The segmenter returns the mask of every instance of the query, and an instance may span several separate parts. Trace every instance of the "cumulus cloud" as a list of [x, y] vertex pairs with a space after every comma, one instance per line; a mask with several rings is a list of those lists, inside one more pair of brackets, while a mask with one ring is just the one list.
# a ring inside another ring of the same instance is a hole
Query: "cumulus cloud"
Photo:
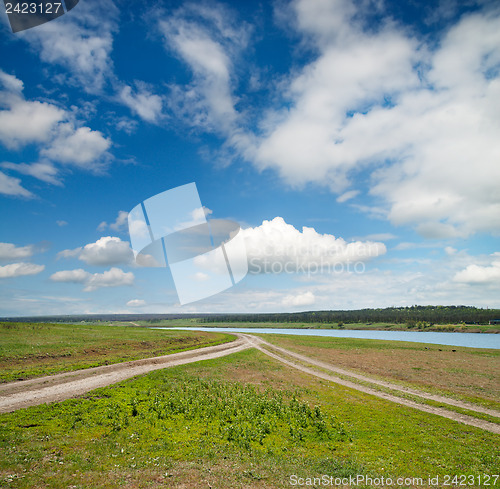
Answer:
[[55, 282], [76, 283], [83, 283], [87, 281], [91, 275], [90, 273], [82, 269], [75, 269], [73, 270], [68, 270], [55, 272], [55, 273], [51, 275], [50, 279]]
[[368, 168], [377, 168], [372, 174], [371, 194], [386, 201], [384, 216], [397, 225], [413, 225], [424, 237], [435, 238], [466, 236], [477, 231], [500, 231], [500, 196], [495, 182], [500, 181], [498, 158], [500, 153], [499, 84], [500, 37], [498, 12], [491, 10], [466, 15], [443, 36], [437, 48], [423, 44], [388, 19], [374, 31], [366, 31], [354, 3], [347, 1], [296, 0], [293, 4], [297, 29], [305, 35], [319, 52], [318, 57], [290, 79], [286, 93], [291, 108], [267, 116], [266, 131], [258, 142], [254, 159], [259, 168], [275, 168], [292, 186], [312, 182], [329, 185], [333, 191], [341, 193], [340, 203], [353, 194], [344, 192], [355, 172]]
[[0, 260], [15, 260], [28, 258], [32, 256], [35, 251], [35, 247], [32, 245], [30, 245], [19, 247], [12, 243], [8, 243], [2, 242], [0, 245]]
[[70, 164], [87, 170], [94, 171], [101, 169], [104, 164], [100, 159], [109, 157], [107, 151], [111, 145], [111, 141], [103, 136], [102, 132], [92, 130], [88, 127], [82, 127], [76, 128], [71, 124], [64, 124], [59, 127], [59, 134], [52, 142], [48, 148], [42, 150], [41, 154], [48, 158], [61, 163]]
[[347, 201], [352, 199], [357, 196], [360, 192], [356, 190], [352, 190], [345, 192], [341, 195], [337, 197], [336, 201], [339, 203], [343, 203]]
[[477, 232], [500, 233], [500, 196], [497, 183], [500, 179], [500, 117], [500, 18], [498, 9], [485, 8], [463, 14], [453, 25], [437, 34], [438, 42], [421, 38], [385, 14], [381, 1], [377, 13], [382, 18], [374, 28], [366, 22], [366, 3], [347, 0], [294, 0], [287, 5], [287, 25], [314, 54], [304, 66], [294, 69], [278, 83], [271, 107], [251, 127], [238, 111], [234, 92], [237, 54], [247, 44], [248, 28], [239, 42], [228, 20], [231, 16], [226, 9], [215, 4], [197, 14], [188, 6], [159, 22], [167, 47], [188, 65], [193, 75], [193, 82], [185, 91], [174, 87], [172, 100], [180, 100], [179, 112], [189, 124], [222, 134], [226, 139], [226, 145], [260, 170], [274, 169], [287, 184], [298, 188], [310, 183], [327, 186], [337, 195], [338, 203], [347, 203], [359, 194], [354, 186], [360, 173], [369, 186], [368, 195], [377, 205], [350, 204], [360, 211], [388, 220], [395, 225], [413, 226], [425, 238], [465, 237]]
[[[40, 161], [31, 164], [4, 162], [0, 166], [7, 170], [34, 177], [50, 184], [61, 185], [59, 170], [53, 163], [69, 164], [84, 170], [95, 172], [103, 169], [112, 158], [108, 151], [112, 142], [100, 132], [83, 125], [75, 119], [75, 114], [60, 107], [54, 103], [25, 99], [22, 93], [23, 82], [12, 75], [8, 75], [0, 70], [0, 82], [7, 77], [7, 83], [3, 80], [3, 90], [0, 90], [0, 143], [11, 150], [19, 150], [28, 145], [35, 144], [39, 153]], [[0, 173], [0, 192], [6, 194], [33, 197], [32, 193], [22, 187], [19, 179]]]
[[105, 287], [132, 286], [134, 281], [134, 276], [132, 272], [126, 272], [113, 266], [111, 269], [101, 273], [96, 273], [92, 274], [82, 269], [69, 270], [56, 272], [49, 278], [55, 282], [80, 283], [85, 285], [83, 290], [86, 292], [90, 292]]
[[105, 221], [100, 223], [97, 229], [99, 231], [103, 231], [107, 229], [107, 228], [111, 229], [115, 231], [124, 231], [128, 229], [128, 212], [124, 211], [119, 211], [116, 220], [112, 223], [109, 224]]
[[9, 149], [18, 149], [26, 144], [37, 143], [47, 143], [53, 136], [58, 124], [67, 118], [65, 111], [50, 103], [35, 101], [28, 101], [20, 96], [13, 96], [0, 92], [0, 113], [0, 142]]
[[288, 295], [284, 297], [282, 301], [282, 305], [286, 307], [295, 307], [302, 306], [311, 305], [315, 303], [315, 295], [310, 291], [305, 292], [296, 295]]
[[125, 272], [118, 268], [113, 267], [109, 270], [102, 273], [103, 274], [97, 273], [91, 275], [86, 283], [84, 291], [88, 292], [93, 291], [99, 288], [106, 287], [129, 286], [133, 285], [134, 280], [134, 276], [132, 272]]
[[126, 304], [127, 306], [132, 307], [141, 307], [146, 305], [146, 301], [141, 299], [132, 299], [134, 300], [129, 300]]
[[493, 260], [490, 266], [485, 266], [472, 264], [457, 273], [454, 277], [454, 281], [457, 282], [469, 284], [474, 284], [493, 285], [500, 286], [500, 252], [492, 254]]
[[123, 264], [132, 264], [134, 257], [133, 253], [128, 242], [123, 241], [118, 237], [107, 236], [101, 238], [94, 243], [90, 243], [82, 247], [71, 250], [64, 250], [58, 253], [58, 257], [67, 258], [71, 258], [76, 257], [82, 261], [90, 265], [101, 266], [105, 266]]
[[403, 90], [414, 89], [418, 83], [418, 75], [412, 68], [417, 59], [417, 42], [389, 25], [375, 34], [364, 32], [361, 25], [354, 18], [356, 12], [350, 1], [324, 2], [320, 0], [302, 1], [293, 2], [298, 30], [307, 37], [320, 54], [314, 61], [307, 65], [296, 75], [290, 77], [285, 95], [291, 107], [277, 113], [271, 111], [263, 125], [267, 130], [258, 142], [253, 161], [261, 168], [275, 168], [289, 184], [298, 185], [313, 181], [329, 185], [335, 192], [343, 192], [349, 183], [348, 172], [367, 160], [380, 157], [385, 147], [364, 149], [366, 142], [362, 145], [348, 137], [348, 131], [352, 122], [371, 107], [380, 107], [388, 103], [386, 99], [398, 97]]
[[3, 266], [0, 266], [0, 278], [11, 278], [21, 276], [31, 275], [35, 275], [41, 272], [45, 269], [45, 265], [40, 265], [29, 263], [20, 262], [18, 263], [14, 263]]
[[334, 271], [344, 270], [346, 264], [363, 262], [386, 253], [386, 247], [382, 242], [358, 241], [349, 243], [342, 239], [329, 234], [319, 234], [314, 228], [303, 227], [301, 232], [279, 216], [270, 221], [264, 221], [261, 226], [242, 230], [245, 241], [249, 263], [249, 270], [254, 273], [282, 273]]

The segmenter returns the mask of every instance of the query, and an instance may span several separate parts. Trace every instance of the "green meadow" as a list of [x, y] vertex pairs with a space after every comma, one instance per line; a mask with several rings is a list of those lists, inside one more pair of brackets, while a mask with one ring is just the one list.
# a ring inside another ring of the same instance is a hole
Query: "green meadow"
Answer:
[[168, 331], [140, 328], [122, 325], [110, 326], [103, 325], [0, 322], [0, 382], [20, 380], [68, 371], [169, 354], [191, 349], [215, 345], [234, 340], [234, 336], [221, 333], [215, 333]]
[[[12, 488], [257, 488], [285, 488], [298, 478], [330, 477], [417, 478], [427, 481], [429, 477], [466, 476], [476, 478], [498, 474], [500, 467], [499, 436], [476, 428], [389, 402], [306, 374], [282, 364], [253, 348], [229, 356], [157, 371], [97, 390], [79, 398], [0, 415], [0, 486]], [[298, 338], [295, 348], [313, 348], [305, 338]], [[356, 350], [351, 343], [344, 345], [346, 351]], [[395, 487], [430, 487], [410, 484]], [[128, 328], [132, 335], [140, 329]], [[485, 487], [476, 483], [466, 487]]]

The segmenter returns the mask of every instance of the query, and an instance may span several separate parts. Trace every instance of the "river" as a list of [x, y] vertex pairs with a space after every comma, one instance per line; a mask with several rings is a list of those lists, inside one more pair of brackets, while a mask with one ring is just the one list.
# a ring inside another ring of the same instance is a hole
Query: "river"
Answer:
[[431, 332], [356, 330], [297, 329], [279, 328], [222, 328], [190, 327], [186, 328], [178, 327], [173, 328], [154, 328], [157, 329], [177, 329], [219, 332], [237, 332], [253, 334], [281, 334], [346, 338], [374, 339], [381, 340], [400, 341], [426, 343], [451, 346], [481, 348], [500, 349], [500, 334], [475, 333]]

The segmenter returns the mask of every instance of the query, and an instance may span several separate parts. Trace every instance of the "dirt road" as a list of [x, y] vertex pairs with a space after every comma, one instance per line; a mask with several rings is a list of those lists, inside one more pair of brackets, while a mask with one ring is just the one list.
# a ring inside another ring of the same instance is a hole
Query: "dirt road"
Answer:
[[[337, 368], [333, 366], [276, 346], [252, 335], [244, 335], [251, 342], [253, 347], [277, 360], [301, 371], [332, 382], [393, 402], [425, 412], [431, 413], [494, 433], [500, 434], [500, 425], [439, 407], [423, 404], [375, 389], [378, 385], [387, 388], [401, 394], [410, 394], [426, 400], [431, 400], [473, 411], [484, 413], [500, 418], [500, 412], [441, 396], [437, 396], [408, 388], [404, 388], [399, 385], [390, 382], [380, 381], [345, 370]], [[332, 372], [343, 375], [342, 377], [333, 375], [311, 368], [307, 364]], [[372, 385], [372, 387], [346, 380], [345, 375]], [[302, 363], [292, 360], [298, 360]]]
[[[78, 396], [97, 388], [113, 384], [129, 378], [155, 370], [223, 356], [250, 348], [255, 348], [267, 355], [287, 365], [303, 372], [374, 396], [428, 413], [434, 414], [491, 432], [500, 434], [500, 425], [463, 414], [448, 410], [444, 407], [435, 407], [404, 398], [399, 395], [409, 395], [489, 415], [500, 418], [500, 412], [441, 396], [431, 394], [404, 387], [397, 384], [368, 377], [324, 363], [271, 344], [257, 337], [247, 334], [235, 333], [237, 338], [234, 342], [158, 357], [71, 372], [40, 378], [0, 385], [0, 412], [9, 412], [25, 407], [62, 400]], [[389, 393], [379, 388], [394, 391]], [[360, 380], [363, 384], [354, 382]]]
[[0, 385], [0, 413], [9, 412], [22, 408], [49, 402], [60, 401], [78, 396], [97, 388], [107, 386], [138, 375], [144, 374], [151, 371], [198, 361], [221, 357], [251, 347], [250, 341], [241, 335], [234, 342], [162, 356], [64, 373], [51, 376], [16, 382]]

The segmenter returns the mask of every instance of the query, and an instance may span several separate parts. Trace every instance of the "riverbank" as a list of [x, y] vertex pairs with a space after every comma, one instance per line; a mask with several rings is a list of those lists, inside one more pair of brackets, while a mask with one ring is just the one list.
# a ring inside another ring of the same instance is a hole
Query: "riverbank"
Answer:
[[[141, 327], [155, 327], [159, 326], [174, 327], [233, 328], [270, 328], [293, 329], [351, 330], [374, 331], [403, 331], [434, 332], [479, 333], [500, 334], [500, 326], [497, 324], [486, 324], [482, 325], [474, 324], [441, 324], [415, 323], [415, 325], [401, 324], [380, 322], [376, 323], [324, 323], [314, 322], [310, 323], [290, 322], [218, 322], [214, 323], [194, 318], [189, 319], [151, 320], [140, 320], [134, 321], [134, 324]], [[132, 323], [123, 321], [114, 322], [110, 321], [105, 323], [110, 325], [115, 324], [125, 325]]]

